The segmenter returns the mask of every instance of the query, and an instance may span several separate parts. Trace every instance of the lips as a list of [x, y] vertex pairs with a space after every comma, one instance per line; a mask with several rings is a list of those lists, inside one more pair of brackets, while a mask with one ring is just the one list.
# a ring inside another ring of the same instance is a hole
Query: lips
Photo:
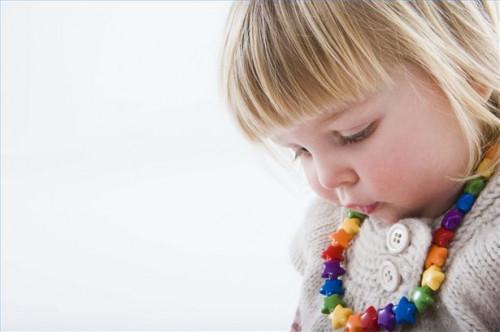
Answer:
[[375, 202], [375, 203], [368, 205], [351, 204], [347, 204], [346, 207], [352, 209], [356, 210], [364, 214], [368, 214], [373, 213], [378, 206], [378, 202]]

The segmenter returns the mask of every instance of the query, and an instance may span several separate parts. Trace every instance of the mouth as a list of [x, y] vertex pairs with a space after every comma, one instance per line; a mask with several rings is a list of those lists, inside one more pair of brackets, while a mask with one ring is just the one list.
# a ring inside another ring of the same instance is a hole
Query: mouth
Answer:
[[370, 205], [365, 205], [363, 206], [351, 204], [347, 205], [346, 207], [350, 209], [355, 210], [362, 213], [366, 215], [370, 214], [374, 212], [378, 206], [379, 203], [377, 202]]

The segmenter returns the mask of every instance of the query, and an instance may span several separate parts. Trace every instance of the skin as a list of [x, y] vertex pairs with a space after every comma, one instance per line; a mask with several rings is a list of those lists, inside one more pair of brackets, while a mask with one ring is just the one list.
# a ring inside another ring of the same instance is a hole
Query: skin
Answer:
[[[332, 111], [272, 134], [271, 139], [278, 144], [291, 147], [294, 151], [300, 150], [299, 158], [310, 186], [317, 195], [335, 204], [345, 206], [351, 203], [366, 205], [379, 202], [378, 208], [369, 216], [392, 224], [404, 218], [436, 218], [451, 208], [461, 192], [463, 184], [450, 180], [445, 176], [461, 176], [465, 174], [467, 161], [465, 138], [461, 131], [457, 120], [445, 95], [424, 71], [412, 64], [406, 64], [391, 73], [396, 84], [390, 88], [381, 90], [362, 101], [351, 105], [338, 118], [326, 120], [339, 110], [332, 103]], [[374, 129], [367, 138], [344, 146], [338, 136], [350, 136], [361, 131], [372, 123]], [[484, 93], [484, 99], [488, 98], [490, 94]]]

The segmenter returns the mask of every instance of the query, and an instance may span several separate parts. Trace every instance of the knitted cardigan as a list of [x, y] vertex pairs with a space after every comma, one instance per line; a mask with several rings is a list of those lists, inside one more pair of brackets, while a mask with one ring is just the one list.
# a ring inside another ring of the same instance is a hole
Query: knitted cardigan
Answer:
[[[435, 301], [424, 313], [417, 313], [417, 323], [413, 325], [402, 325], [394, 331], [500, 331], [500, 174], [494, 174], [478, 197], [471, 210], [465, 216], [452, 241], [448, 247], [448, 257], [442, 271], [446, 274], [443, 284], [434, 297]], [[424, 218], [411, 218], [401, 219], [399, 223], [405, 224], [410, 232], [410, 245], [400, 254], [391, 254], [386, 247], [386, 236], [391, 226], [367, 217], [363, 223], [359, 232], [345, 253], [346, 273], [342, 278], [345, 291], [344, 300], [354, 312], [361, 312], [371, 305], [378, 309], [384, 307], [390, 302], [396, 305], [403, 294], [407, 298], [411, 289], [420, 284], [426, 255], [432, 241], [432, 232], [438, 227], [446, 211], [436, 219]], [[325, 281], [321, 277], [324, 262], [321, 255], [331, 241], [328, 236], [337, 229], [345, 215], [346, 210], [319, 197], [315, 197], [305, 213], [305, 220], [298, 229], [290, 245], [290, 256], [292, 264], [302, 277], [299, 303], [294, 322], [291, 327], [292, 331], [332, 331], [332, 325], [327, 315], [320, 313], [325, 297], [318, 292]], [[382, 289], [378, 279], [378, 269], [384, 260], [389, 260], [396, 265], [401, 277], [399, 286], [392, 292]]]

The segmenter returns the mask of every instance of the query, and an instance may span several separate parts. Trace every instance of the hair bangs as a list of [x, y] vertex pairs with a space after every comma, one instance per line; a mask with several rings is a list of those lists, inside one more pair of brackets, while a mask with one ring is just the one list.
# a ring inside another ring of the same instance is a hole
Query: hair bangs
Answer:
[[[234, 53], [232, 57], [225, 57], [232, 62], [224, 65], [231, 69], [226, 73], [227, 97], [236, 112], [236, 122], [247, 138], [260, 142], [271, 134], [274, 129], [287, 127], [312, 116], [334, 111], [351, 103], [361, 100], [368, 95], [393, 82], [381, 58], [366, 38], [358, 35], [355, 23], [346, 16], [341, 19], [333, 19], [340, 15], [332, 16], [330, 7], [335, 5], [319, 2], [254, 1], [249, 4], [237, 4], [241, 6], [249, 6], [239, 28], [240, 32], [235, 39], [226, 41], [226, 51]], [[333, 20], [336, 24], [324, 24]]]

